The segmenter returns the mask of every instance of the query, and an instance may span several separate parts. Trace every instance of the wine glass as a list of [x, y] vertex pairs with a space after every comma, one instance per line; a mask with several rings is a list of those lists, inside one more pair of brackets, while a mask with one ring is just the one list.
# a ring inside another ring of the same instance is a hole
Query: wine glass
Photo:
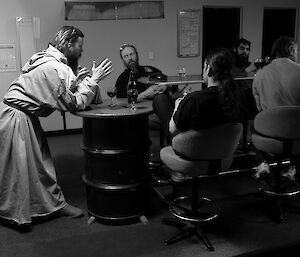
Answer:
[[265, 63], [266, 65], [270, 63], [271, 61], [271, 57], [270, 56], [266, 56], [265, 59]]
[[107, 91], [107, 94], [110, 98], [111, 102], [110, 100], [110, 105], [109, 105], [110, 107], [114, 106], [113, 102], [113, 98], [115, 97], [117, 93], [117, 88], [115, 87], [111, 87], [113, 88], [109, 88]]
[[265, 64], [264, 61], [264, 59], [260, 58], [256, 58], [254, 62], [254, 66], [258, 69], [262, 68]]

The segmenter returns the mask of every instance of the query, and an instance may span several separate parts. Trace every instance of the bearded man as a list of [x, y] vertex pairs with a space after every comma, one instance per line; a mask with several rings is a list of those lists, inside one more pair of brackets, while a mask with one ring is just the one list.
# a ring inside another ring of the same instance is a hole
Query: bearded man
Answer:
[[251, 48], [251, 42], [246, 39], [242, 38], [239, 38], [235, 43], [233, 47], [232, 52], [234, 59], [234, 64], [232, 70], [232, 76], [235, 77], [246, 77], [252, 75], [256, 71], [256, 67], [249, 60], [249, 56]]
[[80, 217], [84, 215], [82, 210], [67, 203], [57, 180], [54, 164], [50, 154], [46, 136], [40, 124], [39, 117], [46, 117], [56, 110], [74, 112], [82, 110], [92, 103], [98, 104], [102, 102], [98, 83], [113, 71], [111, 63], [107, 58], [97, 67], [94, 61], [90, 73], [87, 68], [82, 68], [77, 72], [78, 61], [83, 50], [83, 34], [79, 29], [72, 26], [63, 26], [56, 34], [53, 41], [46, 50], [34, 54], [22, 69], [22, 74], [12, 82], [0, 105], [0, 217], [9, 222], [16, 225], [16, 228], [23, 228], [31, 225], [33, 219], [48, 217], [54, 213], [72, 217]]
[[160, 70], [152, 66], [141, 66], [139, 63], [139, 58], [138, 53], [135, 46], [130, 44], [123, 44], [120, 48], [120, 56], [123, 62], [125, 69], [119, 76], [116, 82], [115, 86], [117, 90], [117, 98], [127, 98], [127, 86], [129, 82], [131, 71], [137, 79], [137, 88], [139, 93], [137, 101], [141, 101], [145, 99], [152, 99], [158, 94], [166, 92], [167, 88], [166, 86], [162, 86], [154, 85], [148, 78], [154, 78], [160, 80], [166, 77]]

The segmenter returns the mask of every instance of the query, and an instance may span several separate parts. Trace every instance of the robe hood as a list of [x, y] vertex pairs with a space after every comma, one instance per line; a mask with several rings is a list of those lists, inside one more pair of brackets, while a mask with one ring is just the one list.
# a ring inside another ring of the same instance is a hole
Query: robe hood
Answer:
[[53, 61], [55, 59], [60, 62], [67, 64], [67, 60], [63, 53], [62, 53], [56, 48], [49, 44], [48, 48], [45, 50], [34, 54], [26, 64], [22, 67], [22, 71], [23, 73], [27, 73], [32, 70], [41, 65], [49, 61]]

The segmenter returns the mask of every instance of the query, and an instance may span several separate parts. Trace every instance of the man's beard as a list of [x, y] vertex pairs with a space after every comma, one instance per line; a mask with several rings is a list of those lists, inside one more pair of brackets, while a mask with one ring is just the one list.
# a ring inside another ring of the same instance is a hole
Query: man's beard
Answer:
[[68, 62], [68, 66], [71, 68], [75, 75], [77, 75], [78, 69], [78, 62], [79, 58], [75, 57], [68, 56], [70, 57], [67, 58]]
[[138, 64], [137, 62], [132, 60], [133, 61], [129, 61], [126, 66], [130, 71], [137, 75], [139, 73], [138, 68]]
[[241, 68], [247, 67], [249, 64], [248, 58], [250, 58], [246, 55], [238, 55], [238, 53], [235, 57], [235, 66]]

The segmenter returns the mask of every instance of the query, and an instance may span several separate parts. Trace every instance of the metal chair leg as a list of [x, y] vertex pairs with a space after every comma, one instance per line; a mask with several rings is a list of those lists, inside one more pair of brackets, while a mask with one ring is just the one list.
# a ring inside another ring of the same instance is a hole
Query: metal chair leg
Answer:
[[274, 200], [274, 211], [275, 221], [279, 223], [282, 223], [284, 219], [284, 211], [282, 205], [282, 200], [281, 198], [277, 198], [275, 199]]
[[209, 251], [213, 251], [215, 250], [213, 246], [207, 236], [203, 233], [202, 229], [198, 226], [196, 229], [196, 234], [198, 237], [203, 243], [207, 248]]
[[179, 241], [183, 239], [185, 239], [195, 234], [196, 232], [196, 228], [194, 227], [189, 227], [189, 228], [183, 231], [181, 231], [168, 239], [164, 240], [164, 244], [166, 245], [170, 245], [171, 244]]

